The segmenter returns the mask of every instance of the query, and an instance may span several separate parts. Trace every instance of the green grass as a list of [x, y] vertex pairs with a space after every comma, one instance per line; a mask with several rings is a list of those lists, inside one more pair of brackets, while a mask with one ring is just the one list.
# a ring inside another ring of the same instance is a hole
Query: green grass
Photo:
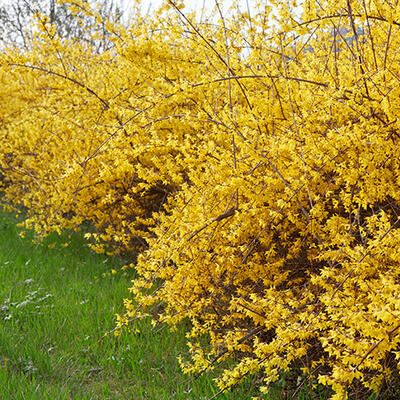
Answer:
[[[176, 360], [176, 356], [187, 351], [183, 331], [171, 334], [168, 329], [151, 329], [150, 320], [139, 321], [139, 334], [123, 334], [118, 340], [112, 334], [104, 337], [104, 333], [113, 329], [115, 324], [115, 314], [123, 311], [122, 299], [128, 296], [128, 288], [135, 271], [121, 272], [119, 267], [124, 264], [121, 260], [96, 254], [87, 248], [80, 234], [53, 235], [40, 244], [34, 243], [29, 235], [23, 239], [18, 236], [15, 218], [6, 214], [0, 214], [0, 399], [209, 399], [216, 391], [211, 378], [206, 376], [193, 382], [181, 373]], [[219, 398], [250, 398], [249, 384], [243, 386], [233, 393], [223, 395]], [[116, 274], [109, 274], [112, 268], [120, 271]], [[62, 247], [67, 242], [70, 246]]]
[[[120, 259], [94, 254], [87, 246], [79, 233], [67, 233], [61, 236], [52, 235], [42, 243], [34, 243], [29, 235], [25, 238], [18, 237], [15, 218], [8, 214], [0, 214], [0, 400], [15, 399], [131, 399], [168, 400], [173, 399], [196, 400], [209, 399], [218, 391], [210, 376], [205, 375], [194, 381], [181, 373], [175, 356], [187, 353], [183, 328], [171, 334], [168, 329], [152, 329], [149, 320], [138, 321], [139, 334], [125, 333], [118, 339], [111, 334], [104, 337], [105, 332], [112, 330], [115, 325], [115, 314], [123, 311], [122, 299], [128, 296], [128, 288], [134, 276], [134, 270], [121, 271], [119, 267], [124, 264]], [[259, 393], [253, 381], [249, 380], [231, 392], [222, 394], [218, 399], [249, 399]], [[315, 393], [310, 397], [301, 392], [298, 399], [323, 398]], [[284, 398], [278, 386], [271, 399]], [[109, 274], [112, 268], [120, 271], [116, 274]], [[63, 243], [69, 243], [68, 247], [63, 247]]]

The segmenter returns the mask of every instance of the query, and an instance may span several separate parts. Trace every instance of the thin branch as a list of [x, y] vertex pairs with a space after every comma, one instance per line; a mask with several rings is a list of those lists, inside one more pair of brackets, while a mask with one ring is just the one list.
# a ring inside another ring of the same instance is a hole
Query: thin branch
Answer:
[[77, 80], [68, 76], [67, 76], [45, 68], [32, 65], [21, 64], [17, 63], [9, 63], [9, 66], [13, 66], [31, 69], [41, 71], [45, 73], [59, 77], [72, 82], [81, 87], [85, 89], [99, 100], [105, 110], [109, 109], [109, 106], [106, 100], [102, 99], [96, 92], [88, 87]]

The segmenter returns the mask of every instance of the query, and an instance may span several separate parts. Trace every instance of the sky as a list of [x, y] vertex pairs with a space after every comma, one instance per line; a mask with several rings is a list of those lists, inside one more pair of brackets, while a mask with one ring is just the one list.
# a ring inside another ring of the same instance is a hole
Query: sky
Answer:
[[[187, 12], [195, 11], [200, 12], [204, 8], [206, 13], [208, 10], [212, 10], [215, 6], [215, 0], [182, 0], [185, 5], [184, 11]], [[142, 8], [145, 12], [149, 9], [154, 9], [159, 7], [165, 0], [142, 0]], [[239, 6], [241, 11], [247, 11], [249, 6], [251, 11], [254, 7], [255, 0], [239, 0]], [[227, 8], [234, 2], [231, 0], [224, 0], [224, 4], [223, 9]], [[131, 0], [120, 0], [122, 5], [127, 8]], [[263, 0], [267, 3], [268, 3], [268, 0]], [[218, 1], [221, 3], [222, 1]]]
[[[202, 9], [203, 5], [207, 9], [211, 8], [215, 6], [215, 0], [184, 0], [185, 5], [189, 11], [195, 10], [198, 11]], [[143, 8], [150, 7], [158, 7], [166, 0], [142, 0]], [[243, 6], [244, 11], [247, 7], [247, 1], [251, 7], [251, 3], [254, 3], [254, 0], [241, 0], [240, 3], [241, 9]], [[123, 4], [127, 6], [131, 0], [121, 0]], [[232, 0], [225, 0], [225, 4], [232, 4]]]
[[[215, 6], [215, 0], [183, 0], [186, 6], [188, 11], [194, 10], [199, 11], [204, 6], [207, 10]], [[161, 5], [164, 0], [142, 0], [143, 9], [153, 8], [157, 8]], [[254, 0], [240, 0], [240, 6], [243, 11], [247, 9], [247, 4], [248, 2], [251, 8], [251, 4], [255, 2]], [[127, 9], [129, 8], [129, 4], [132, 0], [116, 0], [117, 4], [119, 2], [123, 7]], [[17, 2], [17, 0], [0, 0], [0, 4], [12, 5], [12, 4]], [[223, 0], [227, 5], [232, 4], [232, 0]]]
[[[193, 11], [197, 12], [198, 17], [202, 16], [200, 12], [204, 7], [203, 16], [208, 17], [206, 16], [214, 9], [216, 4], [215, 0], [174, 0], [177, 2], [183, 2], [185, 5], [184, 12], [187, 13]], [[144, 14], [161, 6], [163, 2], [168, 0], [141, 0], [141, 6]], [[250, 14], [254, 13], [256, 9], [255, 4], [257, 0], [238, 0], [239, 8], [242, 12], [250, 11]], [[119, 5], [122, 9], [126, 11], [125, 16], [129, 18], [129, 4], [132, 4], [133, 0], [114, 0], [115, 3]], [[223, 14], [226, 15], [226, 11], [232, 4], [234, 0], [218, 0], [219, 4], [224, 3], [221, 7]], [[0, 5], [11, 6], [20, 2], [25, 1], [29, 2], [29, 0], [0, 0]], [[269, 4], [269, 0], [258, 0], [258, 2]], [[91, 1], [103, 1], [101, 0], [88, 0]]]
[[[184, 12], [186, 13], [192, 11], [200, 12], [204, 6], [205, 12], [204, 16], [207, 16], [207, 11], [210, 12], [216, 6], [215, 0], [174, 0], [178, 2], [184, 2], [185, 6]], [[150, 10], [159, 8], [162, 3], [168, 0], [141, 0], [142, 9], [144, 13]], [[255, 6], [256, 0], [238, 0], [240, 11], [244, 12], [247, 11], [253, 12], [256, 10]], [[114, 2], [121, 6], [121, 8], [127, 11], [129, 10], [129, 6], [132, 2], [132, 0], [114, 0]], [[0, 0], [0, 5], [4, 5], [11, 6], [18, 3], [18, 2], [25, 1], [29, 2], [29, 0]], [[219, 3], [224, 3], [222, 10], [223, 14], [232, 4], [234, 0], [219, 0]], [[261, 3], [265, 2], [267, 5], [270, 0], [261, 0]], [[99, 2], [103, 0], [95, 0]]]

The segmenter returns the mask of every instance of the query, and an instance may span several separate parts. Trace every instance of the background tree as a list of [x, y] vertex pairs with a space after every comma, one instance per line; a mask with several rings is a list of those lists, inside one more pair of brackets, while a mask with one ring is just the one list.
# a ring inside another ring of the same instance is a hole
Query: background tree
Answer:
[[[11, 4], [3, 0], [0, 3], [0, 41], [2, 45], [22, 47], [28, 48], [29, 38], [32, 35], [34, 28], [33, 22], [36, 15], [40, 14], [48, 18], [48, 21], [56, 26], [56, 32], [59, 37], [64, 38], [79, 38], [83, 40], [89, 41], [96, 46], [98, 50], [104, 50], [110, 45], [109, 40], [109, 34], [105, 28], [105, 21], [109, 18], [114, 22], [118, 22], [121, 18], [123, 14], [123, 8], [121, 2], [117, 0], [96, 0], [95, 3], [98, 8], [98, 15], [101, 19], [101, 23], [93, 16], [84, 15], [82, 12], [75, 16], [66, 2], [61, 4], [55, 0], [12, 0]], [[92, 36], [88, 36], [88, 32], [95, 32], [100, 33], [100, 39], [94, 43]]]

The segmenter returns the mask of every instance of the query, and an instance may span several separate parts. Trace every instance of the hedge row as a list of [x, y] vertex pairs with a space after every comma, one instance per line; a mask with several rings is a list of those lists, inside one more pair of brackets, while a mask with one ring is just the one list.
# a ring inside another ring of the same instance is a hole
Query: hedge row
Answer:
[[[27, 208], [25, 225], [41, 235], [91, 222], [94, 228], [88, 237], [95, 251], [121, 251], [136, 257], [140, 278], [133, 282], [131, 299], [125, 299], [126, 314], [119, 317], [119, 327], [130, 326], [142, 308], [160, 302], [163, 307], [156, 319], [174, 326], [183, 320], [191, 320], [187, 333], [192, 359], [181, 359], [182, 368], [190, 374], [204, 371], [231, 357], [235, 364], [217, 377], [223, 391], [249, 374], [263, 374], [262, 392], [284, 371], [297, 370], [300, 380], [310, 375], [333, 389], [333, 400], [381, 391], [398, 377], [400, 332], [400, 241], [399, 81], [400, 9], [389, 1], [329, 0], [305, 1], [301, 13], [292, 1], [279, 5], [279, 14], [260, 6], [254, 14], [234, 12], [225, 16], [218, 6], [213, 17], [205, 23], [186, 13], [172, 1], [156, 14], [137, 17], [128, 27], [101, 21], [112, 34], [113, 49], [98, 54], [90, 43], [58, 38], [52, 26], [39, 17], [37, 36], [32, 39], [29, 50], [6, 49], [1, 52], [0, 83], [0, 170], [4, 203]], [[73, 2], [78, 19], [91, 12], [83, 2]]]

